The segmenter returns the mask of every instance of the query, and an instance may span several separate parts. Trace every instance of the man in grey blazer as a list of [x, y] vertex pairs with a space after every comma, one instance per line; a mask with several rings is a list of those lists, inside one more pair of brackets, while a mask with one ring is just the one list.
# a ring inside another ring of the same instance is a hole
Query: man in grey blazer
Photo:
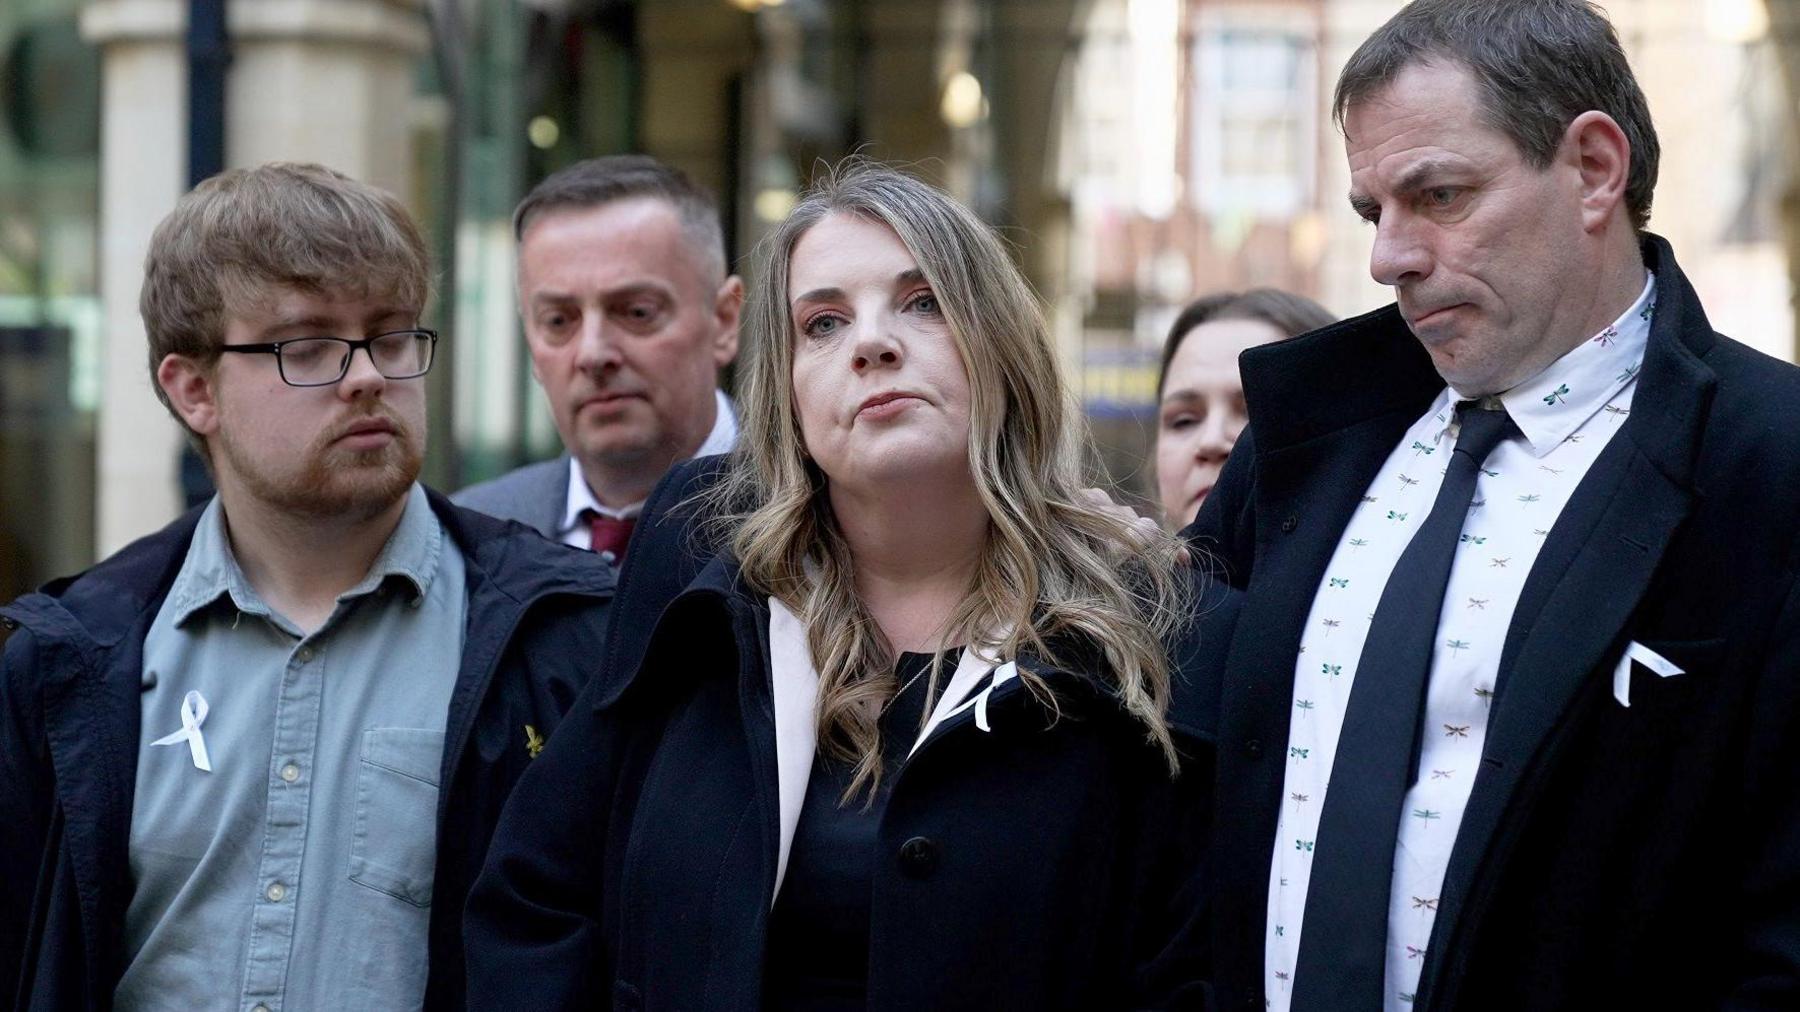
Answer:
[[731, 403], [717, 387], [717, 372], [735, 358], [744, 285], [729, 273], [716, 203], [683, 173], [648, 156], [626, 155], [588, 160], [563, 169], [534, 187], [514, 212], [519, 302], [534, 375], [548, 398], [566, 453], [553, 460], [531, 464], [453, 495], [458, 504], [533, 527], [548, 538], [622, 558], [635, 519], [651, 489], [672, 465], [684, 459], [729, 451], [737, 435]]

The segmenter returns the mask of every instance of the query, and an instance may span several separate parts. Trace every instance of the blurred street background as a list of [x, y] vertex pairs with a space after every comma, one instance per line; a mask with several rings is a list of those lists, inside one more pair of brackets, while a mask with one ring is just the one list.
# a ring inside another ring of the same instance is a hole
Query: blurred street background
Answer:
[[[438, 256], [439, 294], [425, 322], [444, 331], [446, 353], [432, 373], [430, 483], [447, 490], [558, 451], [557, 435], [532, 380], [514, 309], [511, 208], [546, 173], [590, 155], [642, 150], [676, 164], [720, 195], [729, 246], [742, 261], [820, 165], [854, 151], [905, 164], [947, 187], [1006, 233], [1045, 302], [1115, 482], [1142, 493], [1159, 346], [1174, 313], [1194, 295], [1267, 284], [1307, 294], [1346, 317], [1391, 301], [1366, 273], [1371, 232], [1347, 209], [1343, 147], [1328, 110], [1339, 65], [1399, 0], [0, 0], [0, 600], [82, 567], [174, 517], [202, 476], [182, 464], [180, 431], [153, 397], [136, 303], [148, 233], [191, 182], [224, 168], [278, 159], [319, 161], [399, 193], [426, 227]], [[1783, 359], [1795, 357], [1794, 272], [1800, 264], [1800, 198], [1789, 170], [1800, 133], [1800, 0], [1604, 0], [1648, 94], [1665, 151], [1651, 228], [1671, 239], [1719, 330]]]

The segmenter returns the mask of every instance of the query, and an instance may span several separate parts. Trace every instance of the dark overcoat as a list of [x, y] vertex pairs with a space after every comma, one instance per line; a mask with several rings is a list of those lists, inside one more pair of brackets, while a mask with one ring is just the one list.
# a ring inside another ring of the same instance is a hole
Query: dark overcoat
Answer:
[[[470, 1007], [745, 1011], [760, 1006], [765, 935], [776, 881], [778, 801], [766, 600], [745, 588], [728, 556], [714, 557], [671, 602], [667, 587], [695, 567], [685, 529], [661, 527], [660, 506], [680, 498], [667, 483], [650, 505], [626, 563], [626, 605], [634, 621], [656, 613], [653, 633], [618, 628], [607, 663], [632, 658], [630, 676], [597, 678], [517, 789], [469, 906]], [[1179, 778], [1105, 688], [1086, 672], [1043, 670], [1063, 712], [1056, 718], [1015, 678], [994, 691], [984, 732], [968, 710], [937, 728], [898, 772], [877, 832], [870, 925], [869, 1008], [876, 1010], [1186, 1008], [1204, 1005], [1204, 862], [1211, 752], [1195, 714], [1176, 714], [1176, 741], [1188, 759]], [[1211, 629], [1229, 624], [1230, 602], [1209, 609]], [[671, 476], [676, 488], [714, 465], [702, 463]]]
[[[1642, 252], [1655, 277], [1656, 313], [1631, 412], [1556, 521], [1526, 582], [1505, 642], [1482, 762], [1451, 858], [1415, 1007], [1422, 1010], [1800, 1008], [1800, 466], [1800, 371], [1715, 334], [1665, 241], [1647, 236]], [[1281, 796], [1297, 647], [1319, 580], [1361, 495], [1403, 433], [1444, 385], [1392, 307], [1290, 341], [1247, 351], [1240, 360], [1251, 421], [1189, 535], [1224, 562], [1227, 581], [1247, 591], [1219, 699], [1216, 980], [1221, 1007], [1261, 1012], [1268, 871]], [[1687, 673], [1665, 679], [1634, 663], [1627, 709], [1613, 697], [1613, 670], [1633, 640], [1663, 655]]]

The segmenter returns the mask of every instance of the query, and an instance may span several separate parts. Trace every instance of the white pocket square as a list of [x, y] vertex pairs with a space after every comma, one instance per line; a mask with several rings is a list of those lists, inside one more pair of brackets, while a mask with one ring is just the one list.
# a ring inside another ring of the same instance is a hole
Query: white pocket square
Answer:
[[1640, 663], [1664, 678], [1685, 673], [1683, 669], [1654, 651], [1633, 640], [1624, 652], [1615, 669], [1613, 681], [1613, 694], [1621, 706], [1630, 707], [1629, 692], [1632, 661]]

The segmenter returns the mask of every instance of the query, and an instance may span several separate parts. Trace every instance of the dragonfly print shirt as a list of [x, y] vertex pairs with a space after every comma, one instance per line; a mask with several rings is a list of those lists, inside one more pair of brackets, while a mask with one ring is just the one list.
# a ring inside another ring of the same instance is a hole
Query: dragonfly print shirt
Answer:
[[[1385, 1007], [1391, 1012], [1410, 1008], [1437, 911], [1439, 892], [1480, 759], [1502, 648], [1521, 589], [1546, 537], [1580, 481], [1629, 413], [1654, 311], [1649, 281], [1636, 301], [1616, 322], [1569, 352], [1535, 377], [1497, 396], [1520, 431], [1499, 445], [1482, 466], [1439, 616], [1423, 717], [1419, 773], [1404, 800], [1394, 861], [1388, 925]], [[1302, 637], [1296, 666], [1282, 805], [1270, 872], [1264, 967], [1268, 1009], [1289, 1009], [1315, 846], [1330, 846], [1316, 837], [1345, 713], [1373, 613], [1396, 563], [1436, 498], [1455, 439], [1455, 404], [1468, 398], [1447, 387], [1401, 439], [1363, 496], [1321, 580]]]

